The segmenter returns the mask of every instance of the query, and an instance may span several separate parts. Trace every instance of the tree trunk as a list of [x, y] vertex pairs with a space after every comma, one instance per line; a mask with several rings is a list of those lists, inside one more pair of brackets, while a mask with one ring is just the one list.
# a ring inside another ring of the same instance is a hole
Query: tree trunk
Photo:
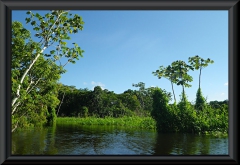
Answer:
[[174, 91], [173, 84], [171, 80], [171, 84], [174, 97], [175, 102], [176, 104], [176, 99]]
[[18, 125], [18, 123], [16, 123], [14, 128], [13, 128], [11, 132], [13, 132], [17, 129]]
[[41, 54], [47, 47], [43, 47], [43, 48], [40, 52], [39, 54], [38, 52], [38, 54], [29, 66], [28, 68], [24, 73], [20, 81], [20, 85], [19, 83], [17, 91], [16, 93], [16, 97], [12, 100], [12, 108], [14, 106], [16, 102], [19, 98], [20, 96], [20, 92], [21, 86], [27, 74], [30, 70], [34, 64], [40, 56]]
[[200, 70], [199, 79], [199, 90], [200, 88], [200, 83], [201, 79], [200, 81], [201, 77], [201, 72], [202, 68], [200, 66]]
[[65, 91], [64, 93], [61, 101], [56, 115], [58, 116], [59, 111], [62, 103], [63, 103], [63, 100], [65, 96]]
[[185, 102], [185, 94], [184, 85], [182, 85], [183, 91], [183, 96], [182, 97]]
[[[37, 55], [28, 68], [24, 73], [20, 81], [20, 85], [19, 83], [18, 88], [16, 93], [16, 97], [14, 97], [14, 99], [12, 101], [12, 108], [13, 106], [19, 98], [20, 96], [20, 92], [21, 86], [27, 74], [30, 70], [34, 64], [40, 56], [43, 51], [48, 47], [45, 43], [44, 45], [45, 45], [41, 51]], [[59, 14], [57, 19], [49, 30], [49, 34], [47, 35], [46, 40], [45, 42], [48, 43], [49, 39], [50, 38], [48, 38], [51, 33], [52, 33], [52, 29], [62, 14], [66, 12], [63, 12]]]

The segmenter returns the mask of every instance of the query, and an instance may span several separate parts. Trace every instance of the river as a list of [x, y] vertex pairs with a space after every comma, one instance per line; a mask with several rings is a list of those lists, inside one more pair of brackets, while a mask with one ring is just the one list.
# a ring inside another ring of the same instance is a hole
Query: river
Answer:
[[181, 133], [158, 133], [152, 130], [132, 129], [128, 129], [123, 127], [103, 126], [81, 126], [74, 124], [57, 124], [56, 126], [39, 129], [19, 131], [12, 133], [12, 154], [15, 155], [228, 155], [228, 137], [216, 137], [209, 135], [179, 134]]

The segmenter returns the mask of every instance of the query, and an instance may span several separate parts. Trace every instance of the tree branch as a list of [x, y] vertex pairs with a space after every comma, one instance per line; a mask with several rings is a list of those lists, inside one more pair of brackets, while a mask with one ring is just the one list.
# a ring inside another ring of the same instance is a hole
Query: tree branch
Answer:
[[20, 102], [18, 102], [15, 106], [12, 111], [12, 115], [16, 112], [16, 108], [20, 105]]
[[27, 90], [26, 89], [27, 94], [37, 85], [42, 78], [39, 78], [35, 84], [33, 85], [29, 91]]
[[[62, 14], [67, 13], [69, 12], [67, 11], [68, 12], [63, 12], [59, 14], [56, 20], [50, 28], [49, 31], [49, 33], [46, 37], [47, 41], [49, 36], [52, 32], [51, 31], [53, 27], [54, 27], [56, 23], [59, 19]], [[59, 25], [60, 25], [60, 24], [59, 23]], [[59, 27], [59, 26], [58, 25], [58, 27]]]
[[12, 107], [14, 105], [19, 98], [20, 96], [20, 92], [21, 86], [27, 74], [30, 70], [41, 54], [47, 47], [46, 46], [44, 47], [43, 48], [40, 52], [40, 53], [37, 54], [37, 55], [28, 68], [23, 75], [20, 81], [20, 85], [19, 83], [17, 91], [16, 93], [16, 97], [12, 100]]
[[19, 120], [15, 125], [15, 126], [12, 130], [11, 132], [14, 132], [18, 126], [18, 124]]
[[62, 103], [65, 96], [65, 91], [60, 104], [57, 112], [57, 117]]
[[20, 120], [20, 118], [26, 114], [26, 112], [22, 114], [19, 118], [19, 119], [15, 125], [14, 129], [12, 129], [12, 132], [14, 132], [18, 126], [18, 124]]

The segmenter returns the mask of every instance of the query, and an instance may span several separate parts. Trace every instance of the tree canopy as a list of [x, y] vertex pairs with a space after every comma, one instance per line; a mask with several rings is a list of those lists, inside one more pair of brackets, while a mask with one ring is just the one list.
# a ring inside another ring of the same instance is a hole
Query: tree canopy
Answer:
[[[46, 119], [48, 118], [49, 114], [55, 112], [54, 108], [58, 105], [59, 101], [57, 98], [57, 82], [59, 79], [61, 74], [65, 73], [64, 67], [69, 63], [73, 63], [81, 57], [84, 51], [75, 42], [68, 47], [66, 40], [70, 40], [70, 33], [76, 33], [83, 28], [84, 23], [82, 19], [79, 15], [75, 15], [69, 14], [69, 11], [59, 10], [53, 10], [42, 16], [40, 14], [29, 11], [27, 12], [26, 23], [30, 23], [33, 28], [34, 36], [32, 36], [29, 29], [24, 28], [22, 24], [16, 21], [12, 22], [12, 63], [11, 67], [12, 81], [12, 132], [19, 126], [24, 125], [30, 125], [35, 122], [40, 121], [39, 123], [46, 123]], [[68, 61], [63, 64], [60, 60], [65, 57]], [[37, 117], [30, 117], [35, 114], [42, 118], [37, 120]], [[44, 53], [48, 48], [48, 52]]]

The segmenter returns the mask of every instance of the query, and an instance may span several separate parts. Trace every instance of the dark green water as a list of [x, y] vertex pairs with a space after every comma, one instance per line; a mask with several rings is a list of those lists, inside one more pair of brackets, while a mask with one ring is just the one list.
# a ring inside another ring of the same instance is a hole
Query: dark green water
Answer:
[[178, 134], [158, 134], [157, 132], [150, 130], [132, 129], [128, 129], [120, 127], [102, 126], [81, 126], [74, 124], [76, 125], [57, 125], [54, 127], [45, 128], [40, 130], [29, 130], [14, 132], [12, 135], [12, 154], [15, 155], [228, 155], [228, 137], [215, 137], [208, 135]]

